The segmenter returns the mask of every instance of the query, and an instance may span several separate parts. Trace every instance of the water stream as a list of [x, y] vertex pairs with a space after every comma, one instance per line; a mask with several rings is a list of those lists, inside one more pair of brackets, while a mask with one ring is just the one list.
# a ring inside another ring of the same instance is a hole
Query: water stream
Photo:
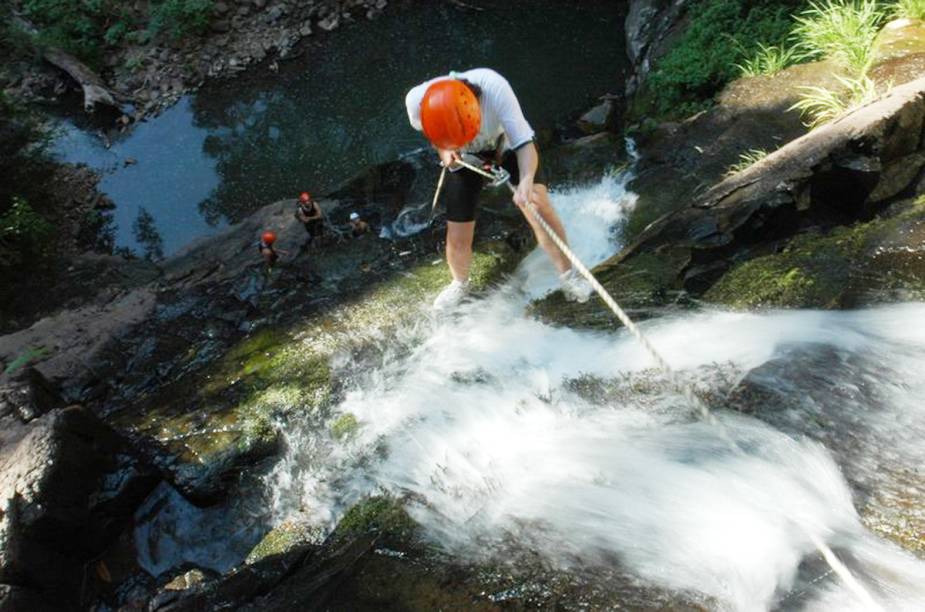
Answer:
[[[714, 398], [716, 414], [743, 453], [732, 452], [725, 439], [671, 388], [626, 330], [603, 333], [552, 327], [524, 315], [525, 304], [553, 288], [556, 281], [543, 253], [531, 254], [506, 284], [444, 318], [422, 315], [392, 338], [371, 364], [341, 359], [341, 374], [350, 380], [348, 393], [331, 418], [350, 412], [361, 427], [349, 441], [331, 439], [317, 424], [287, 423], [288, 451], [266, 482], [277, 521], [296, 518], [331, 527], [345, 509], [368, 493], [387, 492], [414, 500], [409, 509], [433, 540], [461, 557], [479, 561], [531, 550], [559, 567], [618, 565], [652, 584], [680, 592], [697, 592], [732, 610], [792, 609], [847, 610], [864, 608], [819, 560], [807, 531], [832, 546], [886, 610], [920, 610], [925, 599], [925, 563], [866, 529], [857, 509], [920, 505], [925, 421], [922, 404], [925, 364], [925, 304], [904, 304], [852, 312], [789, 311], [750, 313], [709, 310], [668, 316], [643, 323], [643, 331], [682, 375]], [[581, 259], [594, 264], [617, 249], [620, 225], [634, 199], [617, 176], [595, 185], [553, 195]], [[732, 393], [745, 381], [758, 396]]]

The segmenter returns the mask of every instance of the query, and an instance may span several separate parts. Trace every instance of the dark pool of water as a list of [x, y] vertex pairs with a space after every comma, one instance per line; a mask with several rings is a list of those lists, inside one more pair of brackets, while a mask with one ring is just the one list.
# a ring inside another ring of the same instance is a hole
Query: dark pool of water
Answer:
[[[85, 163], [103, 171], [101, 189], [115, 201], [116, 245], [142, 250], [133, 226], [142, 207], [152, 215], [166, 255], [174, 252], [194, 238], [208, 234], [270, 202], [306, 190], [324, 194], [367, 166], [387, 161], [427, 144], [408, 124], [403, 102], [405, 92], [416, 83], [438, 74], [480, 66], [493, 66], [510, 80], [534, 128], [543, 130], [592, 103], [598, 95], [619, 90], [625, 61], [621, 3], [583, 0], [467, 0], [468, 4], [485, 10], [462, 10], [452, 3], [437, 0], [423, 3], [398, 3], [377, 19], [350, 24], [330, 34], [319, 34], [304, 43], [300, 57], [281, 64], [277, 74], [260, 65], [242, 78], [209, 86], [106, 146], [96, 134], [66, 122], [54, 146], [62, 160]], [[128, 157], [138, 162], [125, 166]]]

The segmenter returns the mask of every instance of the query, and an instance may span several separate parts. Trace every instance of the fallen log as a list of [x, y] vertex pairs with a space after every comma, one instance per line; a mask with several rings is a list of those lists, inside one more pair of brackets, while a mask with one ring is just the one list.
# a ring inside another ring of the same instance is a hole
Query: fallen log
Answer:
[[75, 57], [57, 48], [51, 47], [43, 50], [43, 56], [45, 60], [65, 72], [82, 87], [84, 95], [84, 108], [86, 112], [93, 112], [98, 102], [122, 111], [121, 104], [117, 101], [115, 96], [105, 85], [102, 79], [92, 70]]
[[[101, 103], [122, 111], [122, 107], [114, 93], [106, 87], [105, 82], [95, 72], [74, 56], [58, 48], [49, 47], [41, 50], [43, 58], [51, 64], [65, 72], [82, 87], [84, 95], [84, 108], [86, 112], [92, 112], [97, 104]], [[39, 31], [30, 21], [15, 13], [13, 19], [14, 24], [28, 34], [37, 35]]]

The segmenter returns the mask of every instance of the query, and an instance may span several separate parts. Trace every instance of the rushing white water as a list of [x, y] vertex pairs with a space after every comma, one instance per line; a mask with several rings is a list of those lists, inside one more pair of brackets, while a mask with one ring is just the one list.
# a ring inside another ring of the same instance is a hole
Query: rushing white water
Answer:
[[[601, 333], [551, 327], [524, 315], [526, 302], [556, 287], [552, 267], [541, 252], [534, 252], [504, 286], [444, 319], [424, 318], [401, 332], [380, 363], [360, 369], [337, 413], [352, 413], [362, 425], [349, 441], [333, 442], [315, 428], [288, 428], [290, 451], [269, 479], [279, 520], [295, 514], [331, 526], [345, 508], [367, 493], [412, 494], [411, 512], [434, 539], [458, 554], [478, 559], [516, 543], [561, 565], [615, 562], [663, 588], [704, 593], [731, 610], [757, 610], [777, 607], [827, 610], [862, 609], [840, 582], [811, 575], [814, 549], [806, 530], [835, 548], [887, 609], [921, 609], [925, 603], [925, 564], [865, 531], [842, 470], [867, 487], [885, 486], [877, 459], [888, 442], [891, 464], [922, 466], [925, 455], [917, 443], [925, 432], [921, 372], [925, 370], [925, 305], [914, 304], [843, 313], [795, 311], [758, 314], [709, 311], [648, 321], [642, 329], [672, 365], [703, 388], [725, 393], [741, 375], [758, 366], [777, 394], [761, 409], [779, 417], [768, 422], [722, 410], [717, 415], [744, 453], [733, 453], [715, 428], [698, 420], [697, 411], [665, 388], [648, 355], [623, 331]], [[615, 232], [633, 200], [617, 179], [609, 178], [594, 186], [554, 195], [572, 244], [585, 263], [594, 264], [616, 251]], [[817, 399], [771, 366], [796, 351], [835, 350], [845, 368], [810, 372], [841, 391]], [[806, 417], [835, 419], [854, 444], [833, 450], [801, 435]], [[601, 398], [584, 392], [576, 381], [609, 380], [618, 392]], [[877, 402], [849, 388], [861, 384], [858, 375], [876, 371]], [[858, 435], [853, 428], [870, 428], [870, 435]]]

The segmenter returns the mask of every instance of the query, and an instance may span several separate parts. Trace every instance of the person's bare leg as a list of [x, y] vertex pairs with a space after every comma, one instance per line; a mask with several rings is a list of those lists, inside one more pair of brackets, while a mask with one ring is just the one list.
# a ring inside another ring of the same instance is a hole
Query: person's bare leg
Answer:
[[472, 246], [474, 234], [475, 222], [459, 222], [447, 221], [446, 254], [447, 262], [454, 280], [464, 282], [468, 280], [472, 256]]
[[[567, 243], [567, 239], [563, 225], [552, 205], [545, 185], [535, 183], [533, 191], [533, 203], [542, 217], [556, 233], [560, 237]], [[534, 232], [538, 243], [550, 257], [559, 274], [565, 273], [572, 265], [530, 213], [523, 211], [526, 218]]]

